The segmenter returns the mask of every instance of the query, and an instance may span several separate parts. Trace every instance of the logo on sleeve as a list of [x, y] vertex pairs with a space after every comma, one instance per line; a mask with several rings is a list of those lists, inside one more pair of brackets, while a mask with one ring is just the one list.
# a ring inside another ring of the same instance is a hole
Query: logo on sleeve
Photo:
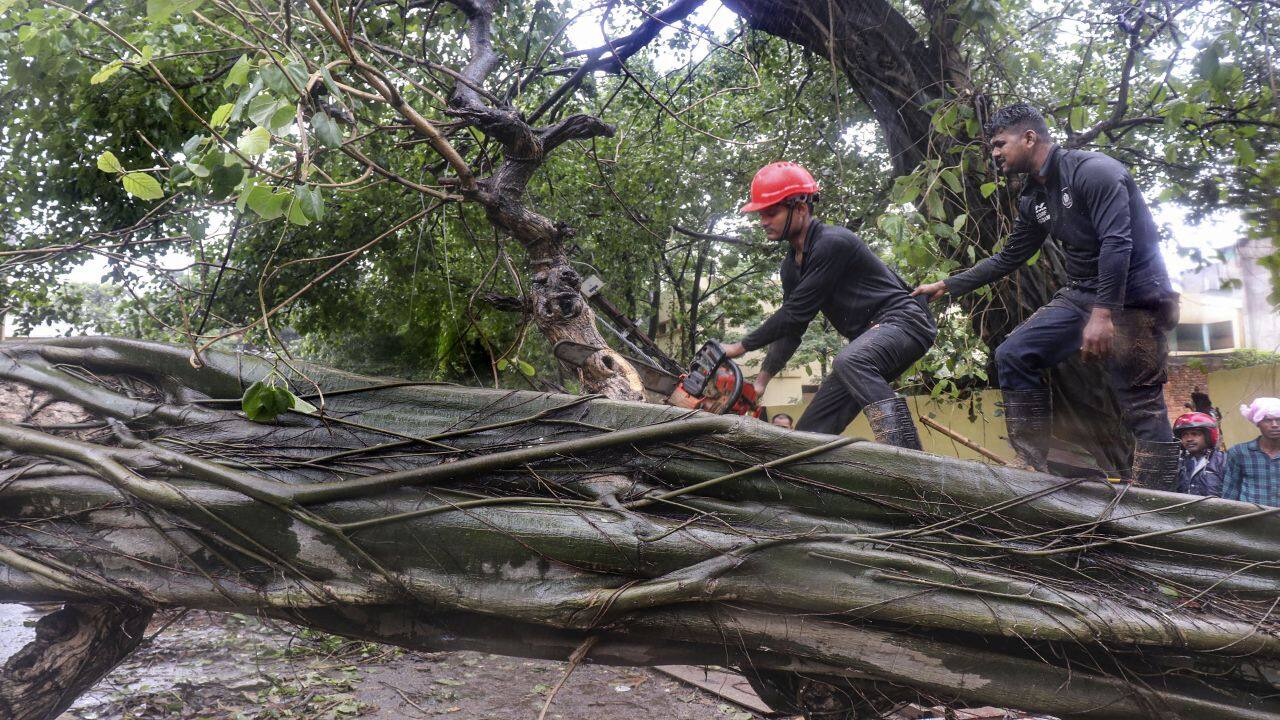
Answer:
[[1047, 224], [1050, 220], [1050, 215], [1046, 202], [1040, 202], [1035, 205], [1034, 210], [1036, 219], [1039, 224]]
[[1073, 205], [1073, 199], [1069, 189], [1067, 188], [1063, 188], [1061, 197], [1062, 207], [1070, 209]]

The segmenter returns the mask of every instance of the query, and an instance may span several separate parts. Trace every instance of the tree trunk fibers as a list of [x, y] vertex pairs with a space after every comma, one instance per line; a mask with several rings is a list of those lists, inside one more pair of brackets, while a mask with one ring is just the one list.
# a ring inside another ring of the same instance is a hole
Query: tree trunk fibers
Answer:
[[[107, 337], [0, 344], [0, 381], [36, 403], [55, 398], [85, 419], [69, 423], [39, 411], [22, 422], [0, 423], [0, 601], [59, 601], [257, 612], [326, 631], [421, 649], [465, 649], [562, 659], [593, 638], [587, 661], [635, 665], [686, 663], [733, 665], [764, 678], [856, 695], [858, 712], [869, 713], [905, 699], [1012, 706], [1068, 718], [1279, 718], [1280, 631], [1273, 611], [1280, 599], [1280, 509], [1063, 478], [945, 458], [844, 438], [784, 431], [758, 421], [606, 399], [392, 381], [301, 364], [300, 374], [249, 355], [209, 353], [198, 371], [181, 348]], [[287, 413], [272, 423], [251, 423], [237, 411], [244, 387], [275, 372], [323, 411], [318, 415]]]
[[10, 658], [0, 670], [0, 716], [12, 720], [43, 720], [59, 715], [133, 650], [141, 641], [153, 609], [125, 605], [69, 603], [61, 609], [43, 617], [36, 626], [36, 639]]

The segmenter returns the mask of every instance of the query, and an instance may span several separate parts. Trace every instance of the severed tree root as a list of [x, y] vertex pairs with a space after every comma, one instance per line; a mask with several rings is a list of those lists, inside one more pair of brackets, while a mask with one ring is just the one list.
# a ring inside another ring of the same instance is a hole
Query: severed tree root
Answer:
[[53, 720], [127, 656], [142, 641], [146, 627], [153, 613], [153, 609], [123, 605], [70, 603], [43, 618], [36, 624], [36, 638], [11, 657], [0, 670], [0, 716], [9, 720]]

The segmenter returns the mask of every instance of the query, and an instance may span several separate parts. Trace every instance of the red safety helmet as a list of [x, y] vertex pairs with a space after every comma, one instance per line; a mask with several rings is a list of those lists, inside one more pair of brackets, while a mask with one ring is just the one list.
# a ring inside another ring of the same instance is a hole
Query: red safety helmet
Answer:
[[1217, 422], [1211, 415], [1199, 412], [1190, 412], [1182, 415], [1175, 420], [1173, 427], [1174, 434], [1180, 437], [1182, 431], [1196, 429], [1204, 430], [1207, 434], [1209, 447], [1216, 447], [1219, 441], [1220, 433]]
[[817, 182], [805, 168], [796, 163], [783, 161], [769, 164], [760, 169], [754, 176], [751, 187], [751, 201], [740, 208], [739, 213], [757, 212], [793, 196], [817, 194], [819, 190]]

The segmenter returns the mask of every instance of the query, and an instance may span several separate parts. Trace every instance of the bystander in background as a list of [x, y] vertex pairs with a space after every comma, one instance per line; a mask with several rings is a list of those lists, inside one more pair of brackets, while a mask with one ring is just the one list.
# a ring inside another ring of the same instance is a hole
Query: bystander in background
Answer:
[[1215, 497], [1221, 495], [1225, 465], [1225, 453], [1218, 449], [1219, 437], [1218, 421], [1206, 412], [1191, 412], [1178, 417], [1173, 426], [1173, 430], [1182, 446], [1183, 454], [1175, 490], [1180, 493]]
[[1222, 498], [1272, 506], [1280, 506], [1280, 398], [1272, 397], [1256, 398], [1250, 405], [1241, 405], [1241, 411], [1245, 418], [1257, 426], [1260, 434], [1253, 440], [1237, 444], [1228, 450], [1223, 485]]

